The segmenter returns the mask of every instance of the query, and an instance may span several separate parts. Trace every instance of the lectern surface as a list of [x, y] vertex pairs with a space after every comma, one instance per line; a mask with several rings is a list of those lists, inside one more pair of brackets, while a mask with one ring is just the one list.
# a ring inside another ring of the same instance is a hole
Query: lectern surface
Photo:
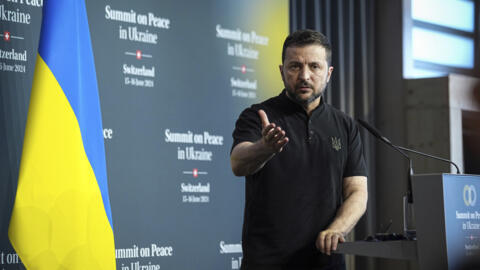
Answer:
[[417, 242], [409, 240], [399, 240], [395, 241], [377, 241], [373, 242], [367, 241], [363, 241], [347, 242], [339, 244], [336, 253], [348, 254], [364, 256], [386, 258], [394, 259], [413, 260], [417, 260]]

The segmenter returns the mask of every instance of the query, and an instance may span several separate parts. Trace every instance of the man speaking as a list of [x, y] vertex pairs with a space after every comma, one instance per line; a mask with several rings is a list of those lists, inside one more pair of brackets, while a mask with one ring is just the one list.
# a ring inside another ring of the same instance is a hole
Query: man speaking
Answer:
[[331, 64], [331, 48], [327, 38], [320, 33], [310, 30], [301, 30], [290, 34], [284, 42], [280, 72], [285, 88], [279, 95], [244, 110], [237, 121], [233, 136], [234, 140], [231, 153], [231, 164], [234, 175], [246, 177], [246, 197], [242, 240], [243, 252], [242, 269], [322, 269], [345, 269], [344, 259], [342, 255], [332, 253], [365, 212], [367, 199], [367, 186], [366, 169], [359, 130], [350, 117], [325, 103], [322, 96], [333, 71]]

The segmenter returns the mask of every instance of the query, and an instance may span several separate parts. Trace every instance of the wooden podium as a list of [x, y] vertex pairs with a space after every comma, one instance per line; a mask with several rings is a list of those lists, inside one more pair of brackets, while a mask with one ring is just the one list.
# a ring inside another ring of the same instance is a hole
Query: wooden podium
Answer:
[[413, 260], [418, 261], [421, 270], [427, 270], [434, 269], [438, 270], [445, 269], [454, 270], [459, 269], [466, 261], [480, 258], [480, 176], [472, 175], [440, 174], [432, 174], [430, 175], [414, 175], [412, 179], [417, 240], [413, 241], [409, 240], [371, 242], [365, 241], [346, 242], [339, 245], [337, 252], [347, 254], [396, 259]]

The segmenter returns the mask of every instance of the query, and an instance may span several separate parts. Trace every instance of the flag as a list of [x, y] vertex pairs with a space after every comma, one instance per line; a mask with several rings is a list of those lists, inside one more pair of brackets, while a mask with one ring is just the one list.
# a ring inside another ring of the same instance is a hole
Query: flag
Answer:
[[114, 238], [108, 192], [102, 124], [97, 82], [85, 4], [84, 0], [50, 0], [44, 2], [42, 24], [24, 140], [16, 197], [9, 227], [9, 239], [27, 269], [115, 269], [115, 257]]

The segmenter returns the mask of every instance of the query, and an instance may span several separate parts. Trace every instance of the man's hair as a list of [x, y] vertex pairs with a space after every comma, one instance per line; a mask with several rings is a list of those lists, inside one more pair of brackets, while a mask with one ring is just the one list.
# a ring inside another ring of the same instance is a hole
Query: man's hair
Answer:
[[283, 45], [282, 56], [282, 64], [285, 59], [286, 49], [289, 47], [301, 47], [314, 44], [322, 46], [326, 51], [327, 62], [330, 66], [331, 60], [331, 46], [329, 41], [327, 37], [320, 33], [316, 31], [308, 29], [303, 30], [298, 30], [290, 34], [286, 39]]

